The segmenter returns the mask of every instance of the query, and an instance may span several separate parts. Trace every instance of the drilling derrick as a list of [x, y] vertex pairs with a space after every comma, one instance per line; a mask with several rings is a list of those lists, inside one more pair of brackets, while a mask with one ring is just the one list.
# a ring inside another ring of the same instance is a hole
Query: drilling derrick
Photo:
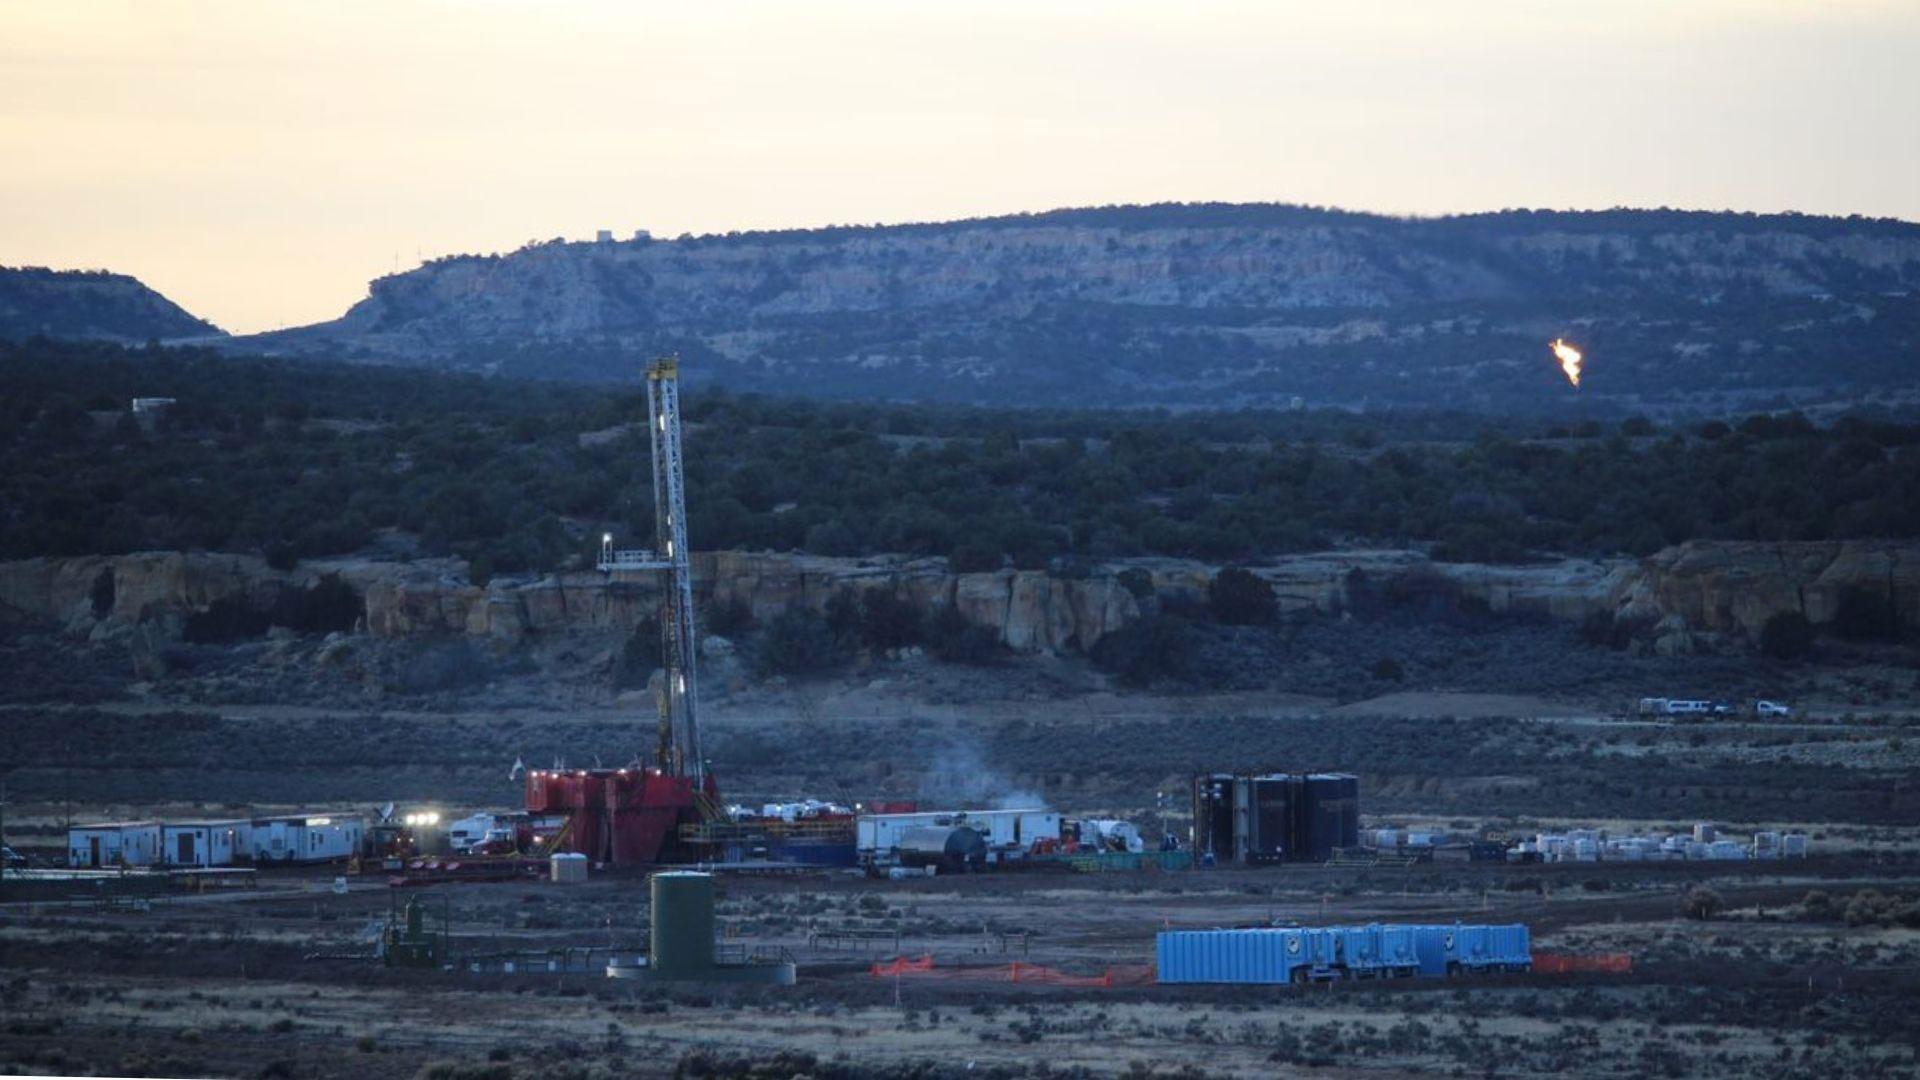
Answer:
[[659, 721], [655, 764], [668, 775], [693, 777], [697, 787], [704, 779], [705, 763], [701, 756], [696, 715], [695, 638], [692, 586], [685, 520], [684, 479], [676, 357], [657, 359], [646, 371], [655, 517], [654, 546], [651, 550], [614, 550], [610, 533], [604, 538], [599, 568], [607, 573], [660, 572], [665, 575], [659, 622], [664, 679], [657, 695]]
[[598, 567], [615, 579], [644, 574], [662, 577], [659, 623], [663, 677], [656, 691], [658, 718], [653, 764], [622, 769], [532, 770], [526, 776], [526, 805], [530, 814], [565, 817], [549, 847], [581, 853], [607, 864], [645, 864], [683, 860], [696, 854], [681, 835], [717, 813], [718, 788], [701, 754], [696, 710], [695, 635], [692, 583], [686, 525], [677, 357], [666, 357], [652, 363], [645, 369], [655, 515], [652, 549], [615, 549], [613, 534], [604, 534]]

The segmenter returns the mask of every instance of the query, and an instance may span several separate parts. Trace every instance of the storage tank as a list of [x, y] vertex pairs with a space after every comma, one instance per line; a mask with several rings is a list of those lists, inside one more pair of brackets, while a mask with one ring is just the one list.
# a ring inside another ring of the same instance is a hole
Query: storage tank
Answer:
[[651, 913], [651, 968], [660, 977], [697, 976], [713, 968], [715, 931], [713, 878], [711, 874], [689, 871], [656, 872], [650, 879]]
[[1236, 857], [1234, 838], [1234, 800], [1235, 778], [1228, 773], [1195, 776], [1193, 796], [1193, 819], [1191, 847], [1197, 862], [1210, 857], [1217, 862], [1232, 862]]
[[1294, 858], [1326, 862], [1337, 848], [1358, 846], [1357, 777], [1347, 774], [1322, 773], [1305, 776], [1301, 789], [1301, 805], [1296, 817]]
[[1298, 803], [1299, 778], [1282, 775], [1254, 777], [1249, 781], [1252, 791], [1251, 835], [1248, 839], [1247, 860], [1253, 863], [1281, 862], [1293, 857], [1294, 821]]
[[969, 827], [924, 826], [906, 829], [900, 833], [896, 846], [899, 862], [906, 866], [936, 866], [943, 870], [954, 871], [983, 866], [987, 853], [985, 840], [977, 831]]

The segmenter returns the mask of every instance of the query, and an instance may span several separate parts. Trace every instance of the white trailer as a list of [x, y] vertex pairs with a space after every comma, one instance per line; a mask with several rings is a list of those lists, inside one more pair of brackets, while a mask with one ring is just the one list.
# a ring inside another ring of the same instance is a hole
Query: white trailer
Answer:
[[75, 868], [103, 868], [119, 866], [147, 866], [159, 861], [161, 848], [161, 825], [156, 822], [118, 822], [74, 826], [69, 829], [68, 850], [68, 865]]
[[159, 862], [180, 866], [228, 866], [235, 861], [241, 830], [248, 823], [236, 820], [165, 822], [161, 827]]
[[359, 817], [336, 817], [329, 815], [291, 815], [252, 819], [248, 826], [246, 848], [249, 857], [256, 863], [310, 863], [342, 860], [350, 857], [360, 850], [364, 833], [364, 823]]
[[987, 844], [989, 863], [1020, 857], [1041, 839], [1060, 840], [1062, 820], [1057, 812], [1041, 808], [1002, 810], [936, 811], [895, 814], [867, 814], [856, 818], [856, 845], [863, 862], [885, 865], [892, 862], [901, 837], [907, 830], [933, 826], [954, 828], [969, 827], [981, 833]]

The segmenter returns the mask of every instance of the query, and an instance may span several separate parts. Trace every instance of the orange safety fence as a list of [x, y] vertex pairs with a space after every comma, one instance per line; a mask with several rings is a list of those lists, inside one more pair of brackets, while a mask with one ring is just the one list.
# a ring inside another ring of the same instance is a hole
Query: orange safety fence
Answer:
[[892, 978], [911, 976], [923, 979], [1004, 982], [1080, 987], [1107, 987], [1152, 985], [1158, 980], [1151, 964], [1112, 966], [1097, 975], [1078, 975], [1037, 964], [1017, 961], [1006, 965], [936, 968], [930, 954], [917, 958], [903, 958], [872, 964], [870, 974], [875, 977]]
[[1632, 956], [1627, 953], [1614, 953], [1579, 955], [1535, 951], [1532, 955], [1532, 970], [1536, 973], [1552, 974], [1594, 972], [1607, 973], [1629, 973], [1632, 969]]
[[871, 974], [877, 977], [929, 972], [933, 969], [933, 960], [930, 954], [916, 959], [901, 957], [883, 963], [877, 962], [871, 966]]

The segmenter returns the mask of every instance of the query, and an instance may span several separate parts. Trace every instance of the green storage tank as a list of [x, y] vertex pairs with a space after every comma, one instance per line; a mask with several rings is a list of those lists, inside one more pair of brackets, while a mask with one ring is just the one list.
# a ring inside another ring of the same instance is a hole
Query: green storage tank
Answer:
[[658, 977], [699, 977], [715, 967], [715, 900], [714, 881], [711, 874], [691, 871], [668, 871], [653, 874], [650, 883], [651, 907], [651, 966]]
[[661, 871], [650, 878], [651, 916], [651, 945], [648, 957], [610, 958], [606, 974], [611, 978], [643, 980], [677, 980], [794, 985], [798, 968], [785, 949], [760, 949], [750, 953], [740, 944], [731, 945], [724, 956], [716, 944], [715, 885], [712, 874], [689, 871]]

